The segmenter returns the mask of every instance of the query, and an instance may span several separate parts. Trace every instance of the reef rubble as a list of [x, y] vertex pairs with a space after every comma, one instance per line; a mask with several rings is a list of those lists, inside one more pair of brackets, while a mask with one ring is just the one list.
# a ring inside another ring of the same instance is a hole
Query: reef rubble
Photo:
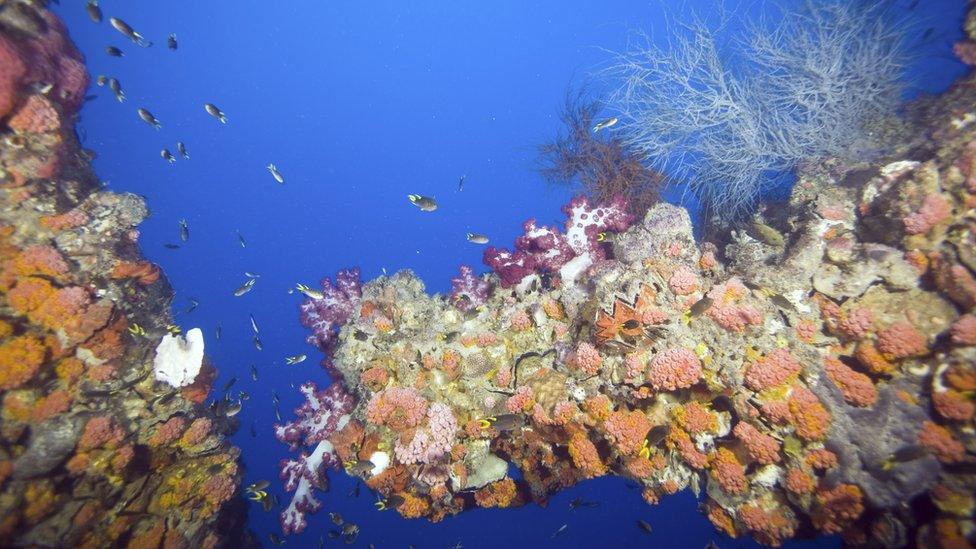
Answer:
[[[484, 261], [497, 272], [479, 276], [463, 265], [450, 296], [428, 295], [422, 282], [408, 270], [362, 283], [357, 270], [343, 271], [302, 305], [302, 319], [334, 383], [321, 391], [313, 382], [301, 388], [307, 399], [294, 422], [278, 426], [278, 436], [294, 450], [316, 449], [282, 462], [282, 478], [296, 496], [280, 518], [285, 533], [304, 530], [307, 514], [323, 507], [312, 490], [326, 486], [325, 469], [334, 465], [360, 477], [404, 517], [438, 520], [474, 507], [505, 507], [546, 502], [549, 495], [588, 478], [613, 474], [641, 483], [648, 504], [687, 488], [702, 497], [702, 509], [719, 532], [776, 546], [792, 538], [837, 533], [849, 545], [963, 547], [973, 542], [976, 483], [976, 123], [976, 79], [970, 74], [942, 95], [912, 104], [905, 122], [909, 139], [893, 144], [884, 160], [853, 165], [827, 160], [803, 165], [789, 201], [756, 216], [751, 230], [732, 230], [722, 242], [697, 242], [686, 210], [669, 204], [654, 205], [639, 222], [613, 215], [622, 205], [591, 206], [581, 197], [568, 206], [565, 230], [527, 223], [514, 251], [490, 249]], [[976, 38], [975, 12], [957, 51], [968, 52]], [[508, 476], [509, 463], [521, 471], [519, 480]]]
[[0, 546], [143, 547], [223, 547], [243, 533], [243, 499], [236, 497], [242, 475], [238, 449], [230, 445], [223, 434], [232, 425], [202, 407], [217, 371], [204, 360], [203, 371], [181, 389], [157, 381], [152, 374], [156, 344], [175, 330], [168, 306], [174, 293], [158, 267], [141, 257], [138, 224], [148, 215], [144, 202], [135, 195], [110, 192], [99, 183], [89, 164], [92, 154], [80, 147], [73, 124], [90, 82], [82, 58], [72, 44], [61, 21], [37, 2], [0, 1], [0, 274]]

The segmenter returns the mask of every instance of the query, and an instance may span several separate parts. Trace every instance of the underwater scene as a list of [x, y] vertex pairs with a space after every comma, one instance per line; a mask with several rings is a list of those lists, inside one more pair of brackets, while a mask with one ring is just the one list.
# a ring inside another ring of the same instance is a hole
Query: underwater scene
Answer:
[[265, 546], [389, 548], [606, 547], [973, 547], [976, 539], [976, 147], [976, 2], [963, 0], [393, 1], [0, 0], [0, 547], [236, 548]]

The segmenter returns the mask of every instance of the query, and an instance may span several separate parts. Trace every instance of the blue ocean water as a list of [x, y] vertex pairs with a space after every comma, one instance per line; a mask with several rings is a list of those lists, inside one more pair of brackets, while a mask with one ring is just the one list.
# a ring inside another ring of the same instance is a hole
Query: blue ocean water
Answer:
[[[176, 292], [172, 307], [180, 326], [204, 329], [208, 355], [220, 371], [214, 394], [235, 377], [231, 393], [249, 392], [233, 442], [242, 449], [247, 483], [267, 478], [283, 503], [289, 499], [277, 480], [277, 463], [290, 452], [273, 438], [272, 389], [280, 395], [285, 420], [300, 398], [294, 387], [309, 379], [326, 384], [318, 351], [305, 343], [306, 331], [298, 324], [299, 295], [285, 293], [299, 281], [310, 285], [346, 266], [360, 265], [365, 279], [406, 268], [416, 271], [431, 292], [445, 292], [462, 261], [481, 270], [482, 248], [465, 241], [466, 231], [488, 233], [494, 245], [509, 246], [529, 216], [548, 224], [562, 219], [559, 207], [573, 195], [570, 189], [548, 187], [535, 172], [536, 146], [560, 130], [558, 114], [569, 85], [585, 81], [642, 29], [662, 44], [668, 33], [662, 3], [636, 1], [378, 2], [101, 1], [106, 16], [120, 17], [156, 44], [146, 49], [133, 45], [106, 22], [96, 25], [86, 17], [83, 2], [65, 0], [57, 9], [86, 58], [90, 72], [118, 78], [128, 100], [119, 104], [107, 88], [91, 87], [97, 98], [83, 107], [79, 128], [85, 146], [96, 151], [95, 172], [114, 190], [143, 194], [152, 213], [140, 228], [143, 254], [162, 266]], [[601, 478], [555, 495], [546, 509], [533, 505], [514, 510], [476, 510], [434, 525], [375, 510], [367, 488], [353, 498], [351, 478], [333, 473], [323, 512], [311, 517], [307, 532], [287, 538], [288, 545], [313, 546], [333, 527], [326, 512], [334, 510], [363, 529], [355, 546], [399, 547], [600, 546], [644, 545], [702, 547], [712, 539], [722, 547], [754, 546], [753, 541], [722, 538], [698, 511], [691, 493], [679, 494], [652, 508], [622, 479]], [[950, 57], [965, 4], [962, 0], [906, 0], [897, 4], [923, 39], [908, 75], [912, 94], [942, 91], [963, 68]], [[266, 543], [270, 532], [279, 532], [277, 513], [250, 506], [248, 524]], [[437, 197], [440, 208], [433, 214], [420, 213], [406, 198], [410, 192]], [[170, 165], [159, 156], [164, 147], [177, 156], [176, 141], [185, 142], [190, 158]], [[251, 293], [235, 298], [232, 291], [246, 281], [245, 271], [260, 275]], [[163, 125], [156, 131], [137, 117], [139, 106], [150, 110]], [[716, 7], [712, 0], [694, 0], [678, 8], [708, 12]], [[209, 101], [227, 113], [225, 125], [203, 111]], [[259, 325], [263, 351], [254, 348], [249, 313]], [[601, 506], [570, 511], [569, 502], [578, 496]], [[264, 167], [276, 163], [286, 182], [278, 185]], [[289, 367], [283, 357], [305, 353], [309, 361]], [[187, 219], [190, 239], [181, 243], [178, 220]], [[109, 44], [123, 49], [125, 57], [110, 57], [103, 51]], [[790, 543], [838, 546], [835, 538]], [[745, 13], [763, 10], [758, 2], [735, 7]], [[175, 32], [180, 47], [170, 52], [164, 43]], [[635, 527], [638, 518], [654, 526], [650, 535]], [[260, 372], [258, 382], [250, 380], [250, 364]], [[456, 189], [461, 175], [466, 176], [463, 192]]]

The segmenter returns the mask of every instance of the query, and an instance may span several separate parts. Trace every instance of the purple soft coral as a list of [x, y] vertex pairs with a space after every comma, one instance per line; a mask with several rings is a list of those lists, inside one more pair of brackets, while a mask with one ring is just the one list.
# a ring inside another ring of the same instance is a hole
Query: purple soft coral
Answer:
[[459, 266], [459, 274], [451, 279], [452, 287], [452, 291], [450, 295], [450, 302], [458, 309], [464, 311], [469, 311], [487, 302], [490, 291], [490, 283], [476, 275], [471, 267], [463, 264]]
[[484, 254], [483, 261], [498, 274], [503, 288], [513, 286], [534, 272], [558, 273], [565, 284], [572, 284], [582, 271], [594, 263], [606, 259], [606, 251], [600, 244], [599, 234], [605, 232], [621, 232], [627, 229], [632, 221], [632, 216], [627, 212], [625, 199], [619, 197], [604, 205], [591, 206], [587, 198], [579, 195], [561, 209], [567, 216], [565, 235], [555, 227], [538, 227], [532, 218], [523, 225], [524, 234], [515, 240], [515, 251], [489, 247]]
[[297, 459], [282, 460], [280, 476], [286, 490], [295, 492], [291, 502], [279, 517], [284, 534], [301, 532], [306, 526], [305, 514], [317, 512], [323, 506], [314, 496], [313, 489], [325, 490], [327, 484], [325, 469], [338, 466], [338, 459], [328, 438], [347, 424], [355, 403], [354, 398], [346, 392], [339, 382], [334, 383], [325, 390], [319, 391], [314, 383], [306, 382], [300, 389], [307, 401], [294, 411], [299, 418], [287, 424], [274, 426], [275, 436], [294, 451], [300, 447], [316, 445], [311, 454], [302, 452]]
[[312, 333], [307, 339], [308, 343], [313, 344], [327, 355], [331, 355], [335, 345], [338, 329], [358, 307], [362, 293], [362, 285], [358, 267], [339, 271], [334, 285], [328, 277], [321, 281], [321, 298], [308, 297], [300, 306], [300, 319], [303, 326], [310, 329]]

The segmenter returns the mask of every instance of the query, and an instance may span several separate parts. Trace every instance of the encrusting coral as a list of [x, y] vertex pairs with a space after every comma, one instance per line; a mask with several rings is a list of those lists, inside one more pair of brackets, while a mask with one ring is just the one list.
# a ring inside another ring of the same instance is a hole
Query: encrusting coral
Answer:
[[[232, 540], [242, 533], [242, 516], [232, 505], [242, 475], [237, 464], [238, 450], [226, 442], [227, 419], [213, 417], [200, 404], [213, 377], [200, 375], [197, 383], [179, 392], [153, 379], [152, 351], [172, 322], [167, 303], [173, 292], [158, 267], [140, 257], [137, 226], [148, 213], [140, 197], [102, 190], [79, 146], [72, 126], [89, 82], [82, 58], [68, 40], [63, 24], [39, 2], [10, 1], [0, 8], [0, 198], [0, 215], [0, 546], [76, 547], [143, 546], [191, 547], [241, 546]], [[45, 94], [36, 90], [38, 81], [52, 84]]]
[[[279, 437], [294, 448], [315, 446], [316, 452], [285, 463], [289, 472], [297, 465], [313, 481], [296, 487], [295, 502], [281, 518], [285, 533], [303, 530], [307, 513], [323, 507], [309, 492], [325, 485], [322, 467], [343, 463], [405, 516], [437, 520], [470, 508], [544, 503], [552, 493], [592, 477], [615, 473], [642, 484], [648, 503], [687, 488], [705, 496], [703, 508], [717, 529], [731, 536], [750, 535], [763, 544], [778, 545], [795, 536], [838, 533], [850, 545], [956, 546], [976, 532], [970, 495], [976, 487], [973, 415], [976, 384], [976, 246], [976, 125], [974, 79], [969, 76], [942, 96], [911, 107], [909, 120], [916, 124], [905, 144], [891, 143], [894, 156], [873, 165], [829, 160], [801, 165], [790, 201], [755, 218], [766, 234], [734, 230], [723, 243], [696, 242], [688, 215], [682, 208], [660, 203], [634, 223], [621, 201], [599, 206], [578, 198], [565, 208], [566, 230], [528, 223], [514, 250], [488, 249], [484, 260], [495, 272], [479, 278], [463, 266], [451, 296], [428, 296], [421, 281], [407, 270], [361, 284], [356, 270], [344, 271], [302, 306], [303, 321], [326, 356], [323, 364], [335, 380], [327, 391], [302, 390], [312, 396], [296, 421], [279, 426]], [[507, 476], [508, 463], [522, 471], [519, 480]]]

